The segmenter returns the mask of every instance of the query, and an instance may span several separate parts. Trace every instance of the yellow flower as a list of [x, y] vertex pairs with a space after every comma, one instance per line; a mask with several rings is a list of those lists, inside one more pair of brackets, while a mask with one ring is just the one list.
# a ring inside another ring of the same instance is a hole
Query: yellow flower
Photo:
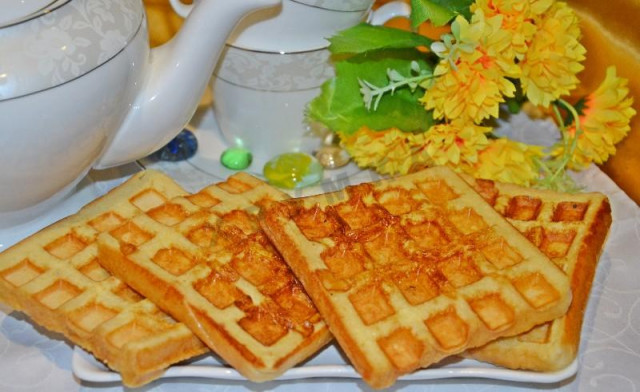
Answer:
[[460, 62], [481, 62], [485, 68], [498, 67], [509, 77], [517, 77], [521, 74], [519, 68], [515, 63], [511, 41], [512, 33], [502, 28], [503, 16], [499, 14], [486, 18], [483, 9], [477, 9], [473, 14], [470, 23], [462, 16], [456, 17], [451, 26], [452, 34], [444, 34], [441, 41], [434, 42], [431, 47], [432, 51], [445, 61], [441, 61], [434, 70], [434, 75], [440, 75], [455, 69]]
[[477, 126], [473, 124], [440, 124], [432, 126], [424, 135], [427, 144], [426, 151], [434, 165], [448, 165], [454, 167], [475, 164], [478, 160], [478, 151], [483, 149], [489, 144], [485, 134], [491, 130], [491, 128]]
[[546, 107], [561, 96], [566, 95], [577, 86], [579, 80], [575, 75], [585, 67], [579, 62], [584, 61], [586, 50], [579, 42], [580, 34], [579, 21], [572, 9], [565, 2], [555, 2], [551, 7], [542, 17], [535, 20], [535, 24], [538, 28], [520, 65], [522, 71], [521, 82], [524, 93], [532, 103]]
[[529, 145], [511, 140], [506, 138], [501, 138], [490, 141], [489, 146], [479, 153], [478, 162], [475, 166], [465, 168], [466, 172], [480, 178], [522, 185], [527, 186], [531, 186], [539, 176], [539, 171], [536, 161], [543, 156], [543, 148], [539, 146]]
[[[617, 76], [615, 67], [607, 67], [605, 79], [593, 93], [586, 97], [585, 107], [579, 119], [581, 131], [577, 137], [577, 143], [569, 164], [569, 168], [579, 170], [584, 168], [592, 162], [600, 164], [606, 161], [610, 155], [616, 154], [615, 144], [621, 141], [626, 136], [630, 129], [630, 120], [636, 113], [632, 106], [633, 100], [629, 95], [628, 80]], [[560, 146], [553, 151], [553, 156], [560, 156], [566, 152], [565, 146]], [[566, 130], [572, 139], [576, 134], [575, 124]]]
[[489, 117], [498, 117], [500, 103], [504, 101], [504, 96], [512, 97], [516, 87], [506, 77], [519, 77], [520, 70], [510, 52], [510, 34], [500, 28], [502, 19], [501, 15], [485, 19], [483, 10], [476, 10], [470, 23], [460, 16], [452, 23], [453, 36], [444, 37], [440, 46], [436, 45], [436, 53], [442, 58], [433, 73], [439, 77], [431, 79], [423, 86], [427, 90], [421, 100], [427, 110], [433, 109], [434, 118], [478, 123]]
[[425, 133], [413, 133], [403, 132], [396, 128], [380, 131], [374, 131], [364, 127], [351, 135], [341, 134], [341, 144], [351, 156], [358, 166], [365, 168], [372, 168], [381, 174], [405, 174], [429, 166], [430, 161], [425, 149]]
[[499, 112], [499, 104], [504, 102], [504, 96], [512, 97], [516, 87], [504, 75], [500, 70], [494, 67], [485, 68], [484, 64], [478, 60], [470, 62], [462, 62], [457, 65], [457, 69], [446, 73], [434, 79], [432, 84], [427, 88], [421, 100], [427, 110], [433, 109], [433, 116], [438, 119], [459, 120], [465, 122], [479, 123], [483, 120], [490, 117], [498, 118]]
[[517, 58], [522, 59], [528, 48], [528, 44], [537, 30], [535, 25], [532, 20], [547, 10], [553, 2], [553, 0], [476, 0], [471, 6], [471, 11], [474, 12], [479, 9], [483, 11], [486, 17], [490, 18], [497, 15], [502, 15], [502, 23], [501, 28], [509, 32], [511, 37], [511, 45], [510, 49]]

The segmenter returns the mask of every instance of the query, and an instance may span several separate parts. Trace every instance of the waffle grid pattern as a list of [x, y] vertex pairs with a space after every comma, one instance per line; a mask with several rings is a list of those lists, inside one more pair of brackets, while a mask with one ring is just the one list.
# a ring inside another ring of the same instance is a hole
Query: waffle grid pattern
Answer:
[[606, 196], [596, 193], [572, 194], [529, 189], [513, 185], [484, 180], [475, 180], [470, 177], [463, 177], [485, 200], [561, 268], [570, 279], [573, 295], [573, 300], [566, 315], [536, 327], [524, 334], [514, 337], [500, 339], [485, 346], [470, 351], [466, 356], [511, 368], [520, 368], [541, 371], [559, 370], [569, 365], [576, 357], [580, 340], [582, 321], [595, 271], [611, 222], [611, 210]]
[[275, 200], [282, 200], [288, 196], [244, 173], [238, 173], [222, 183], [210, 186], [193, 195], [175, 198], [156, 208], [134, 217], [116, 231], [106, 232], [99, 236], [100, 262], [108, 269], [190, 327], [204, 342], [248, 379], [255, 381], [271, 380], [315, 352], [331, 339], [328, 329], [300, 285], [260, 228], [257, 216], [260, 204]]
[[391, 385], [399, 375], [430, 365], [445, 357], [486, 343], [499, 337], [521, 333], [538, 324], [562, 315], [568, 307], [571, 297], [566, 276], [545, 256], [484, 202], [465, 182], [447, 168], [434, 168], [398, 179], [349, 187], [343, 192], [311, 197], [270, 205], [264, 215], [263, 227], [300, 280], [329, 325], [335, 337], [365, 381], [377, 389]]
[[148, 171], [132, 178], [115, 190], [83, 208], [79, 213], [56, 223], [0, 254], [0, 298], [9, 305], [24, 312], [36, 322], [51, 330], [62, 333], [74, 343], [88, 350], [112, 368], [120, 372], [126, 385], [138, 386], [160, 376], [163, 370], [171, 364], [206, 351], [206, 348], [184, 324], [178, 323], [102, 268], [97, 261], [97, 246], [95, 241], [100, 232], [112, 229], [139, 212], [151, 209], [168, 199], [186, 193], [169, 178], [158, 172]]

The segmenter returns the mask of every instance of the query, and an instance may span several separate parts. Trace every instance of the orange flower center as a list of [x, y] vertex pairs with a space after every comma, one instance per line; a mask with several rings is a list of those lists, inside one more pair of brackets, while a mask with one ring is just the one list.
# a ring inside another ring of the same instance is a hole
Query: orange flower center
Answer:
[[485, 54], [477, 60], [477, 64], [478, 63], [482, 65], [484, 69], [488, 69], [491, 68], [492, 62], [491, 58], [487, 55]]

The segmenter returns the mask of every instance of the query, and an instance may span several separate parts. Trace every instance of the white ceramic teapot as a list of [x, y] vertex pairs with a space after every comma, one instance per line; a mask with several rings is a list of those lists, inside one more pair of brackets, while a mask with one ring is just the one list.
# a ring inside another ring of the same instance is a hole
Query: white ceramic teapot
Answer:
[[106, 168], [141, 158], [166, 144], [180, 131], [193, 114], [210, 77], [227, 36], [242, 16], [254, 10], [278, 5], [281, 0], [199, 0], [180, 31], [169, 43], [149, 50], [144, 7], [141, 0], [0, 0], [0, 227], [10, 225], [12, 220], [30, 218], [42, 207], [72, 188], [91, 168]]

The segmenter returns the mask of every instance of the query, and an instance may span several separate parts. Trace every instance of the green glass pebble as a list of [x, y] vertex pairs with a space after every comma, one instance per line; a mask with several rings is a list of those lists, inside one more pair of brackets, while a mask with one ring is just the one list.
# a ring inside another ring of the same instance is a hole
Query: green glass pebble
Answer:
[[293, 189], [305, 187], [312, 185], [320, 181], [323, 177], [323, 167], [316, 159], [309, 155], [302, 153], [287, 153], [276, 156], [266, 163], [263, 169], [263, 174], [270, 184], [283, 188], [289, 189]]
[[248, 149], [237, 147], [226, 149], [222, 154], [220, 160], [223, 166], [229, 169], [236, 170], [240, 170], [245, 169], [250, 166], [253, 158], [251, 153]]

